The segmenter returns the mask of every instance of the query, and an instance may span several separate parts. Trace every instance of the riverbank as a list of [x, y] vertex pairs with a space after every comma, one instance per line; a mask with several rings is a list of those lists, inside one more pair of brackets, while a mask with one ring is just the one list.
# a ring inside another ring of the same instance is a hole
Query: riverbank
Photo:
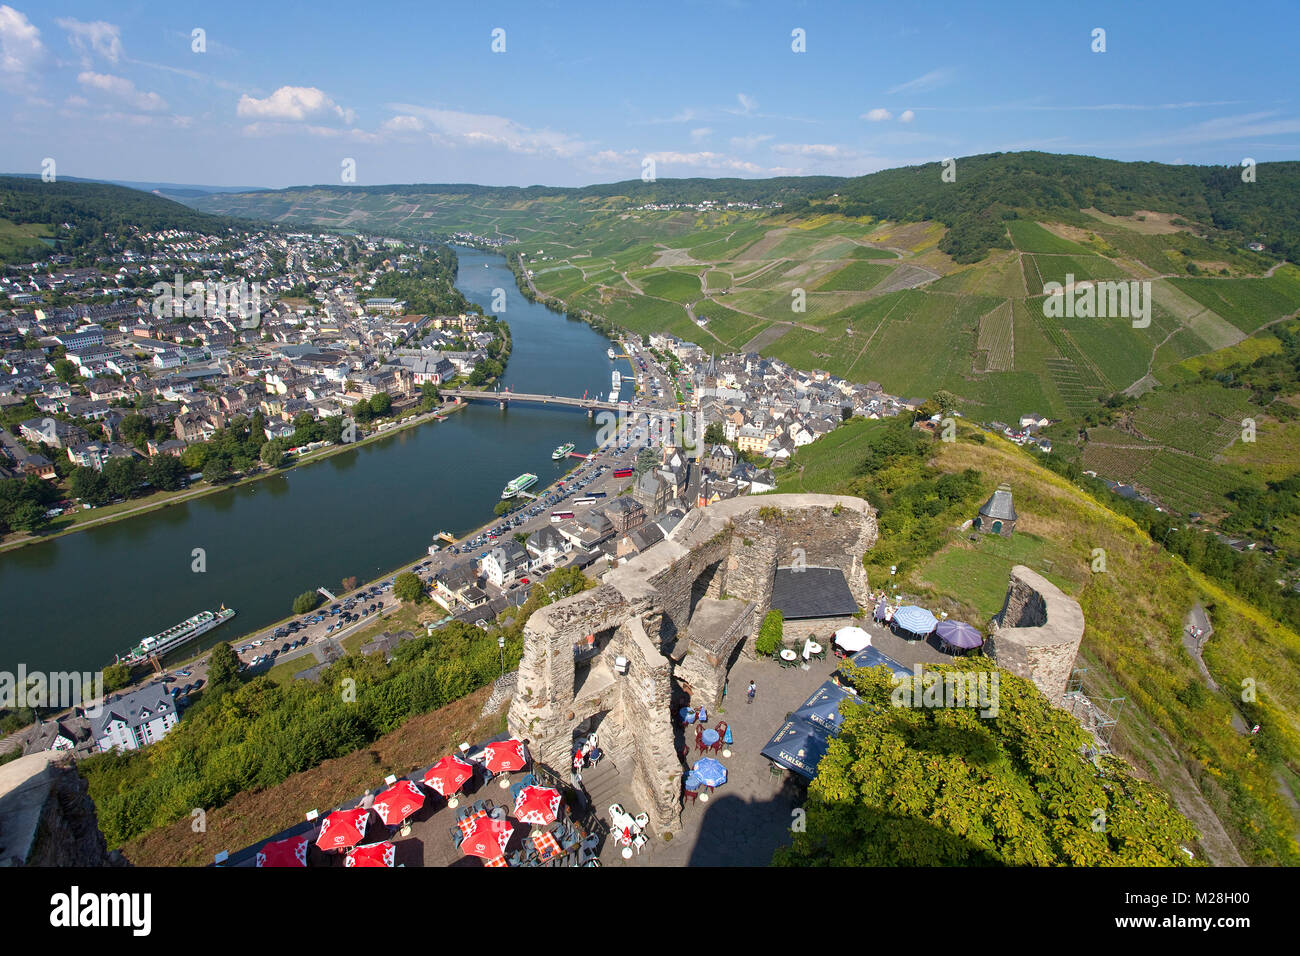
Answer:
[[[442, 405], [436, 410], [400, 420], [392, 427], [373, 432], [354, 442], [335, 444], [296, 457], [291, 464], [278, 468], [261, 468], [257, 471], [233, 481], [175, 492], [161, 492], [147, 497], [91, 510], [73, 516], [68, 526], [37, 535], [27, 535], [0, 544], [0, 554], [74, 533], [157, 511], [182, 502], [194, 500], [223, 491], [248, 485], [266, 478], [287, 473], [298, 468], [371, 443], [379, 439], [430, 421], [440, 421], [464, 407], [460, 402]], [[116, 509], [105, 515], [107, 509]]]
[[[118, 510], [133, 510], [132, 520], [105, 520], [105, 512], [87, 512], [80, 524], [87, 534], [68, 534], [52, 547], [11, 547], [0, 556], [0, 603], [6, 607], [6, 626], [0, 630], [0, 671], [24, 664], [29, 671], [98, 670], [125, 648], [202, 610], [224, 605], [238, 610], [238, 619], [178, 650], [177, 658], [191, 659], [213, 644], [276, 625], [288, 616], [293, 595], [324, 585], [335, 593], [343, 579], [379, 580], [424, 553], [438, 530], [460, 537], [491, 520], [503, 484], [523, 471], [538, 473], [538, 487], [562, 477], [575, 462], [552, 461], [551, 450], [569, 441], [581, 449], [595, 446], [598, 425], [570, 408], [522, 404], [499, 410], [494, 403], [472, 402], [444, 407], [397, 425], [363, 438], [370, 446], [360, 454], [337, 454], [350, 445], [321, 448], [294, 467], [213, 488], [197, 485], [167, 500], [136, 499]], [[519, 393], [580, 395], [609, 389], [608, 341], [584, 323], [567, 320], [522, 298], [502, 257], [466, 249], [461, 254], [458, 285], [473, 304], [487, 308], [504, 288], [512, 349], [499, 386]], [[91, 591], [93, 599], [68, 601], [73, 590]], [[433, 416], [445, 419], [435, 428], [414, 428]], [[325, 461], [323, 467], [295, 467]]]

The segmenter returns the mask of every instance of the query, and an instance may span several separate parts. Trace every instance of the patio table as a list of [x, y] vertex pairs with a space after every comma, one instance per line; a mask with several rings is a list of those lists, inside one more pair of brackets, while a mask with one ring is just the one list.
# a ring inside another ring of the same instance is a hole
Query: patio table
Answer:
[[529, 836], [537, 850], [539, 857], [544, 861], [560, 854], [561, 850], [559, 843], [549, 831], [535, 831]]
[[719, 733], [713, 729], [704, 730], [703, 737], [704, 744], [711, 746], [719, 741]]
[[779, 654], [783, 661], [792, 662], [796, 660], [798, 656], [793, 650], [787, 648], [782, 650]]

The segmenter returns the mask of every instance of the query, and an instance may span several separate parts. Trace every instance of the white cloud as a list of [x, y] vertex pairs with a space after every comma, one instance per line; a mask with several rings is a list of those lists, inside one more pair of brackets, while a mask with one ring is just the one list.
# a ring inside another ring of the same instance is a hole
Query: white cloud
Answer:
[[879, 122], [888, 120], [892, 118], [891, 112], [883, 108], [875, 108], [861, 115], [861, 118], [873, 122]]
[[951, 77], [952, 71], [946, 68], [934, 70], [906, 82], [897, 85], [888, 89], [886, 93], [893, 94], [906, 91], [922, 91], [932, 89], [947, 83]]
[[301, 121], [310, 118], [333, 115], [350, 124], [355, 120], [355, 112], [338, 104], [329, 96], [318, 88], [282, 86], [266, 98], [258, 99], [246, 94], [240, 97], [236, 110], [238, 116], [259, 120]]
[[713, 134], [712, 128], [702, 127], [690, 130], [690, 137], [693, 142], [700, 142]]
[[40, 38], [40, 31], [20, 12], [6, 5], [0, 5], [0, 83], [13, 88], [26, 85], [26, 78], [45, 57], [46, 50]]
[[758, 105], [756, 100], [752, 97], [744, 93], [737, 93], [737, 99], [741, 108], [740, 112], [745, 115], [751, 114], [756, 110]]
[[88, 66], [90, 61], [87, 51], [93, 51], [116, 65], [123, 54], [119, 26], [102, 21], [85, 22], [70, 18], [59, 18], [55, 21], [67, 34], [69, 43], [83, 54], [83, 63]]
[[156, 93], [138, 90], [131, 80], [109, 74], [103, 74], [86, 71], [78, 74], [78, 82], [87, 89], [98, 90], [120, 100], [137, 109], [153, 112], [166, 109], [167, 105], [164, 99]]
[[754, 135], [739, 137], [732, 137], [729, 141], [732, 148], [737, 150], [748, 151], [752, 150], [762, 143], [773, 138], [772, 134], [756, 134]]
[[857, 153], [839, 146], [831, 144], [799, 144], [783, 143], [772, 146], [772, 152], [787, 155], [795, 155], [807, 157], [844, 159], [856, 157]]
[[449, 146], [480, 147], [493, 147], [527, 155], [562, 157], [576, 157], [587, 148], [588, 144], [566, 133], [547, 129], [533, 129], [506, 117], [422, 107], [406, 104], [391, 104], [390, 108], [420, 119], [436, 143]]
[[721, 154], [708, 151], [689, 153], [667, 151], [647, 153], [647, 158], [653, 159], [658, 166], [681, 166], [715, 170], [724, 170], [755, 173], [762, 172], [762, 168], [751, 162], [741, 160]]
[[423, 131], [425, 127], [423, 122], [419, 117], [408, 115], [398, 115], [387, 120], [382, 126], [382, 130], [399, 133]]
[[911, 123], [915, 117], [915, 113], [909, 109], [901, 113], [898, 118], [900, 123]]

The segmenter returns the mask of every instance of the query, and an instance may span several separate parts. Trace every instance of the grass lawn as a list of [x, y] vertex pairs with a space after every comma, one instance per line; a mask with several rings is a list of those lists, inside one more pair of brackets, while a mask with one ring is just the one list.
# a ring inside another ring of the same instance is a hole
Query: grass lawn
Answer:
[[981, 626], [1001, 610], [1007, 589], [1010, 571], [1015, 564], [1024, 565], [1043, 574], [1069, 594], [1075, 590], [1072, 582], [1054, 571], [1065, 557], [1048, 541], [1028, 533], [1016, 532], [1009, 538], [981, 534], [975, 543], [962, 537], [937, 554], [919, 572], [918, 578], [938, 592], [976, 609], [982, 617], [973, 623]]

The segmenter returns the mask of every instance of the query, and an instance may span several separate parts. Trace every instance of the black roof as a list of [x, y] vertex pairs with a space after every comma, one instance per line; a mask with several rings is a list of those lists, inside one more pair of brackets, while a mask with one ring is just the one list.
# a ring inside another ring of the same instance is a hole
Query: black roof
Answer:
[[778, 568], [774, 577], [771, 605], [773, 609], [781, 610], [785, 618], [792, 620], [851, 616], [859, 610], [842, 572], [837, 568], [806, 567], [802, 568]]

